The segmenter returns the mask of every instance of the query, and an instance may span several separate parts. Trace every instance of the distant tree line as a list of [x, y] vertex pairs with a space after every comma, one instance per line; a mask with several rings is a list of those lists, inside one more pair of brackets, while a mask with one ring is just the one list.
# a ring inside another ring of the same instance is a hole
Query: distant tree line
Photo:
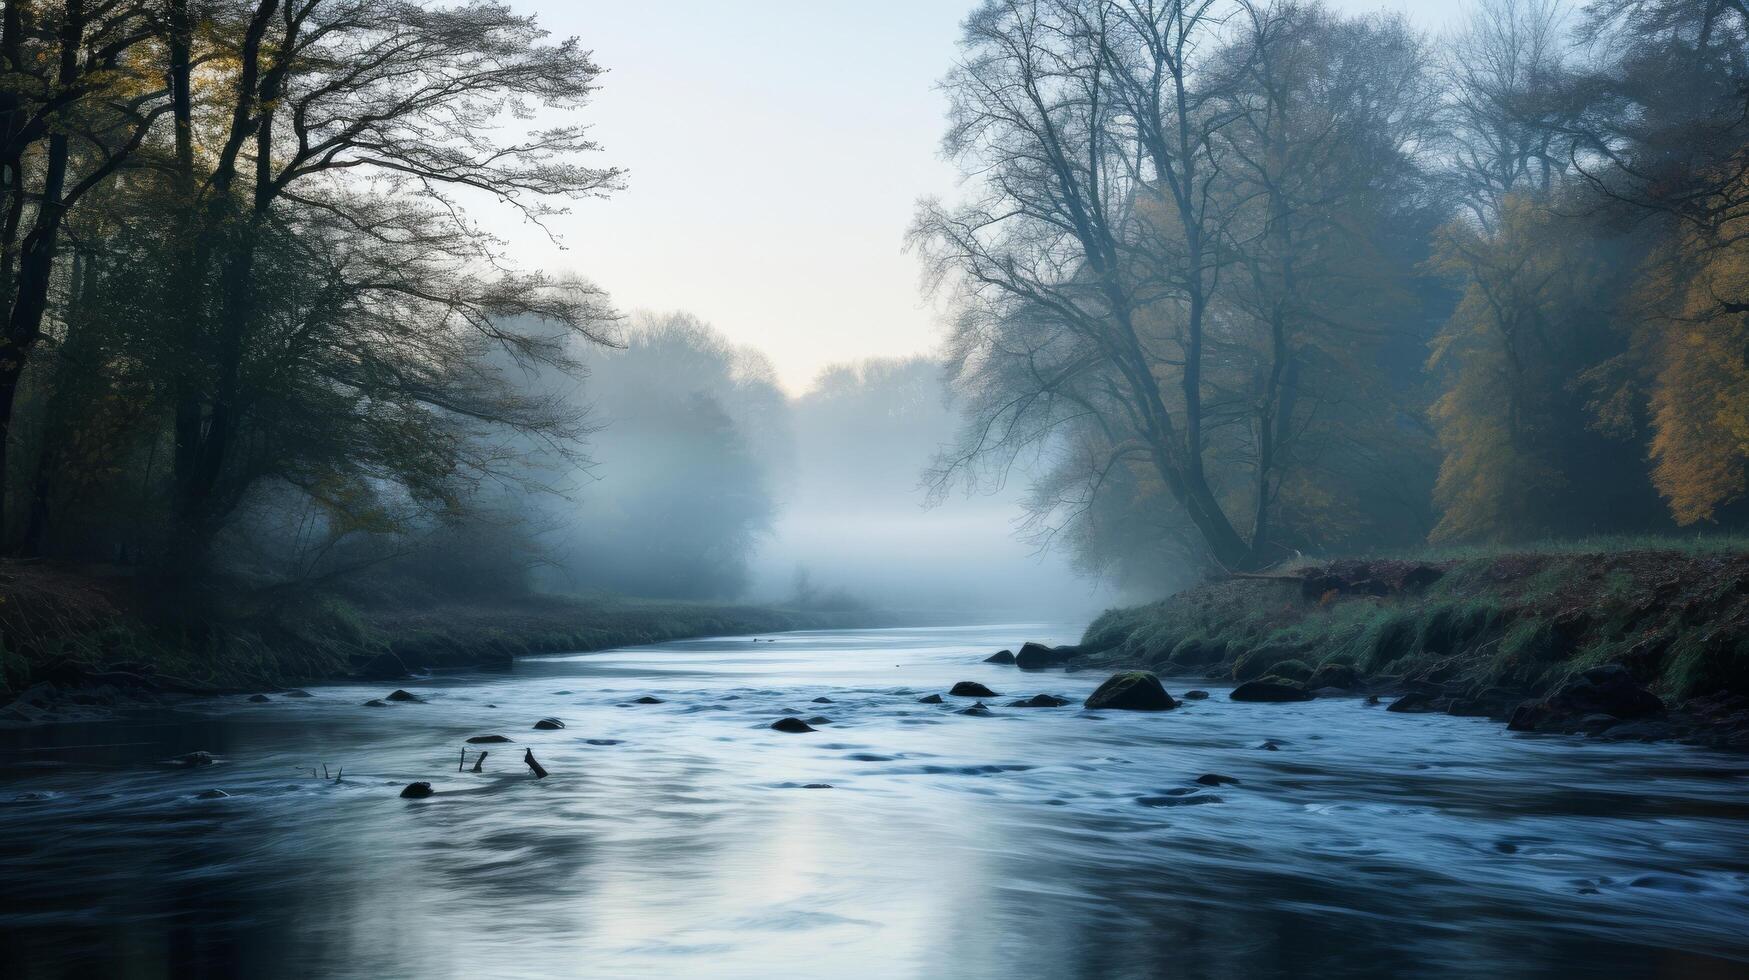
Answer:
[[523, 385], [525, 371], [577, 369], [580, 351], [605, 338], [613, 317], [602, 295], [586, 285], [509, 270], [496, 240], [468, 218], [465, 206], [492, 200], [539, 224], [570, 200], [615, 190], [621, 172], [585, 164], [596, 145], [568, 116], [588, 101], [602, 71], [576, 42], [550, 40], [531, 19], [490, 0], [10, 0], [0, 6], [0, 405], [0, 529], [7, 553], [148, 564], [195, 579], [248, 539], [280, 575], [318, 567], [352, 538], [438, 527], [460, 516], [484, 487], [536, 480], [517, 446], [535, 441], [557, 456], [576, 453], [587, 424], [581, 402]]
[[1316, 3], [1227, 0], [987, 0], [965, 21], [960, 60], [944, 81], [952, 112], [944, 149], [968, 177], [966, 197], [921, 204], [911, 240], [957, 313], [949, 350], [952, 383], [967, 409], [962, 438], [937, 460], [935, 486], [998, 481], [1022, 458], [1045, 460], [1030, 503], [1037, 534], [1066, 543], [1088, 569], [1163, 582], [1174, 568], [1259, 568], [1300, 552], [1360, 551], [1438, 541], [1514, 542], [1553, 535], [1742, 526], [1749, 510], [1749, 7], [1727, 0], [1602, 0], [1570, 9], [1552, 0], [1483, 0], [1455, 36], [1431, 41], [1394, 16], [1344, 17]]

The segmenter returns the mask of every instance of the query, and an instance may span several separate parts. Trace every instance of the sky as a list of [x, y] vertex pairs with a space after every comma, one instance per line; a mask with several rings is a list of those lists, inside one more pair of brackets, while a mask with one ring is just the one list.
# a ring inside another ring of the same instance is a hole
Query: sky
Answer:
[[[799, 395], [827, 365], [868, 357], [905, 355], [935, 349], [943, 333], [939, 310], [922, 294], [919, 261], [904, 250], [904, 236], [919, 198], [956, 195], [957, 173], [938, 153], [945, 103], [935, 84], [955, 58], [958, 24], [975, 0], [516, 0], [557, 37], [577, 36], [609, 72], [585, 118], [604, 150], [593, 163], [628, 168], [628, 188], [608, 199], [579, 202], [549, 225], [561, 244], [505, 215], [485, 216], [522, 267], [580, 275], [606, 289], [622, 310], [686, 310], [770, 357], [786, 390]], [[1337, 0], [1338, 9], [1403, 11], [1428, 30], [1439, 30], [1462, 8], [1451, 0]]]

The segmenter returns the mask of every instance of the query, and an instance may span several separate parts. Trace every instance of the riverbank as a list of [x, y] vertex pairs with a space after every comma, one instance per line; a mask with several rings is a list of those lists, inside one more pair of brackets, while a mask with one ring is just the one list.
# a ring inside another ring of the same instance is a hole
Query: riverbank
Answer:
[[0, 723], [25, 724], [101, 717], [119, 708], [229, 692], [270, 691], [318, 681], [348, 678], [390, 680], [420, 671], [506, 665], [518, 655], [592, 650], [697, 637], [869, 625], [875, 613], [806, 611], [723, 603], [645, 600], [624, 597], [532, 595], [464, 601], [431, 597], [354, 598], [323, 591], [233, 593], [167, 609], [140, 578], [117, 571], [32, 564], [0, 566]]
[[1489, 716], [1524, 731], [1580, 732], [1606, 738], [1679, 739], [1749, 750], [1749, 553], [1740, 550], [1696, 548], [1570, 548], [1410, 560], [1357, 560], [1298, 563], [1266, 574], [1226, 577], [1149, 605], [1108, 611], [1083, 636], [1081, 664], [1154, 670], [1158, 674], [1255, 682], [1248, 693], [1259, 700], [1297, 700], [1322, 694], [1398, 695], [1391, 711]]

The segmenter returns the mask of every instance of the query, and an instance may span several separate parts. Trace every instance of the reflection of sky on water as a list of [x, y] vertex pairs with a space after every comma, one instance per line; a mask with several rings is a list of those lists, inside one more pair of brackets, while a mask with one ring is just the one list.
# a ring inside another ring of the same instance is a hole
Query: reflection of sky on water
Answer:
[[[521, 662], [511, 674], [452, 676], [410, 686], [431, 703], [362, 708], [379, 687], [317, 687], [315, 700], [221, 704], [133, 723], [0, 733], [1, 800], [42, 792], [48, 800], [0, 804], [0, 974], [51, 977], [79, 967], [122, 977], [203, 968], [256, 975], [601, 976], [1096, 976], [1284, 974], [1522, 974], [1584, 969], [1693, 972], [1705, 953], [1749, 958], [1749, 852], [1741, 844], [1749, 807], [1745, 760], [1670, 746], [1606, 746], [1512, 736], [1483, 719], [1388, 715], [1345, 698], [1302, 705], [1236, 705], [1222, 695], [1161, 716], [1002, 707], [980, 719], [914, 700], [968, 678], [1010, 695], [1086, 695], [1098, 675], [1022, 672], [976, 661], [1024, 638], [1070, 640], [1073, 628], [994, 627], [786, 635], [772, 645], [735, 638]], [[454, 772], [463, 738], [489, 731], [518, 741], [491, 747], [484, 776]], [[786, 709], [834, 719], [815, 734], [786, 736], [764, 727]], [[152, 761], [201, 747], [225, 759], [209, 770], [169, 770]], [[294, 771], [324, 762], [347, 769], [339, 787]], [[403, 802], [398, 786], [429, 778], [439, 796]], [[537, 783], [519, 763], [525, 745], [554, 773]], [[1207, 770], [1239, 777], [1240, 784], [1210, 790], [1191, 781]], [[563, 717], [565, 731], [528, 730], [543, 715]], [[667, 703], [629, 707], [644, 692]], [[194, 799], [215, 786], [231, 799]]]

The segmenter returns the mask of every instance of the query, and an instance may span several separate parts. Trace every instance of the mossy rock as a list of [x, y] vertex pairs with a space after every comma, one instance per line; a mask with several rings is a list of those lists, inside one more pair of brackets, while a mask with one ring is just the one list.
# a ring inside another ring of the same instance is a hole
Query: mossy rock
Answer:
[[1231, 701], [1276, 703], [1310, 701], [1315, 697], [1304, 686], [1291, 679], [1275, 675], [1271, 675], [1241, 684], [1229, 695]]
[[[1266, 643], [1235, 659], [1232, 669], [1232, 678], [1241, 681], [1253, 680], [1273, 671], [1277, 665], [1286, 662], [1298, 663], [1304, 668], [1304, 663], [1296, 659], [1302, 651], [1296, 646], [1283, 643]], [[1311, 669], [1305, 667], [1308, 677]]]
[[1289, 659], [1274, 664], [1270, 669], [1270, 674], [1303, 683], [1313, 675], [1313, 669], [1303, 661], [1298, 659]]
[[1103, 709], [1157, 711], [1174, 709], [1180, 705], [1165, 690], [1158, 677], [1151, 672], [1134, 671], [1113, 675], [1089, 696], [1084, 705], [1087, 709]]

